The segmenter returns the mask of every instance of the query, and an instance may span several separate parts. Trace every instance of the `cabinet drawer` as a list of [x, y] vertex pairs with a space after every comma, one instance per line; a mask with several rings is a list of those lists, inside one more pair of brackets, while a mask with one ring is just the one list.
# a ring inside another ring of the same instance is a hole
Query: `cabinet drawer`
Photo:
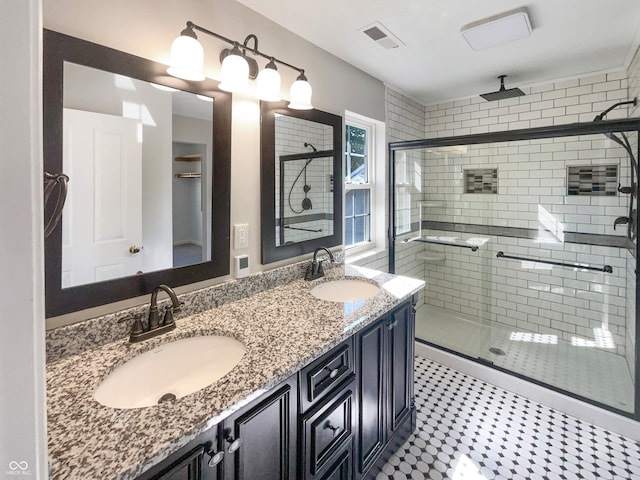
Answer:
[[303, 369], [300, 374], [300, 407], [302, 412], [304, 412], [321, 400], [335, 388], [335, 387], [354, 375], [353, 337], [336, 347], [326, 354]]
[[353, 437], [352, 431], [353, 419], [354, 383], [352, 382], [345, 387], [336, 397], [329, 400], [326, 405], [320, 407], [303, 418], [301, 424], [301, 451], [305, 455], [304, 468], [304, 478], [308, 479], [313, 477], [324, 478], [324, 474], [333, 468], [338, 454], [351, 446]]

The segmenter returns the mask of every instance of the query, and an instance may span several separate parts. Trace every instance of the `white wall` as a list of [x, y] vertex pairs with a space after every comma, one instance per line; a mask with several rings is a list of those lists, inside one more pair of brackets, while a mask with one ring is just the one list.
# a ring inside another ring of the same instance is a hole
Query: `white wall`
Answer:
[[[171, 43], [189, 20], [230, 38], [241, 40], [250, 33], [256, 34], [260, 41], [260, 49], [304, 69], [313, 87], [313, 105], [318, 109], [341, 115], [347, 109], [378, 120], [384, 120], [384, 87], [381, 82], [369, 76], [232, 0], [187, 0], [179, 2], [168, 0], [113, 1], [91, 0], [43, 0], [43, 21], [44, 27], [167, 64]], [[292, 262], [290, 261], [275, 263], [265, 267], [260, 264], [260, 133], [259, 102], [252, 97], [233, 94], [232, 141], [231, 224], [250, 224], [249, 249], [231, 250], [231, 256], [249, 253], [253, 272]], [[229, 46], [207, 35], [199, 35], [205, 51], [205, 66], [208, 76], [218, 79], [219, 67], [218, 56], [221, 49]], [[68, 315], [48, 322], [49, 327], [87, 318], [94, 315], [145, 302], [146, 297], [110, 306]], [[295, 80], [296, 72], [283, 67], [279, 69], [283, 79], [283, 95], [288, 98], [288, 87]], [[179, 293], [196, 287], [189, 286], [178, 289]], [[197, 284], [201, 286], [221, 281], [219, 280]]]
[[20, 479], [47, 479], [44, 354], [44, 301], [41, 128], [40, 5], [39, 0], [4, 0], [0, 5], [0, 39], [3, 68], [12, 75], [3, 75], [0, 102], [3, 113], [0, 117], [0, 146], [3, 157], [0, 163], [0, 218], [4, 219], [0, 240], [0, 328], [2, 332], [0, 336], [0, 478], [16, 478], [11, 474], [20, 473]]

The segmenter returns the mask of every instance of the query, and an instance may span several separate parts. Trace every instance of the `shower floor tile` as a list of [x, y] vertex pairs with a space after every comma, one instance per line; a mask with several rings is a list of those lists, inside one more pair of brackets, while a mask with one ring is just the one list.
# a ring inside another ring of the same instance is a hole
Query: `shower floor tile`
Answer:
[[[485, 322], [437, 307], [423, 305], [416, 311], [416, 337], [467, 355], [492, 361], [495, 365], [579, 395], [625, 411], [633, 411], [634, 388], [630, 372], [624, 357], [610, 352], [586, 346], [576, 346], [564, 340], [534, 334], [500, 324]], [[501, 354], [491, 353], [490, 349], [499, 349]]]
[[416, 357], [415, 388], [417, 415], [417, 428], [413, 435], [390, 459], [375, 480], [420, 480], [424, 479], [471, 480], [554, 480], [593, 479], [640, 480], [640, 444], [570, 416], [421, 357]]

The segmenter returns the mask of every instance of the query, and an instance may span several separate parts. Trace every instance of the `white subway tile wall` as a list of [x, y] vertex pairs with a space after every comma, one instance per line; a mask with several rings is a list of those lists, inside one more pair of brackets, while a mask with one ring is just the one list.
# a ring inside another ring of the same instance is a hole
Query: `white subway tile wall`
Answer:
[[[600, 196], [567, 195], [567, 167], [572, 166], [603, 165], [619, 165], [619, 182], [629, 185], [630, 168], [626, 151], [602, 134], [594, 135], [452, 147], [442, 147], [425, 151], [422, 168], [425, 200], [442, 201], [446, 203], [445, 208], [430, 209], [422, 219], [437, 221], [539, 229], [546, 221], [562, 227], [564, 231], [598, 234], [625, 235], [625, 227], [614, 229], [613, 222], [614, 217], [627, 215], [628, 195]], [[498, 168], [498, 195], [466, 194], [464, 170], [481, 169]]]
[[[625, 354], [627, 270], [626, 250], [620, 248], [551, 242], [548, 238], [530, 239], [468, 234], [435, 230], [423, 230], [423, 237], [449, 238], [462, 243], [482, 244], [477, 252], [452, 246], [428, 245], [429, 250], [443, 253], [446, 257], [445, 262], [428, 263], [424, 296], [425, 303], [513, 327], [518, 331], [555, 335], [560, 339], [587, 347], [604, 349], [621, 355]], [[580, 263], [600, 267], [606, 264], [612, 266], [613, 273], [591, 272], [527, 261], [496, 258], [498, 250], [508, 255], [545, 259], [558, 262]], [[411, 260], [407, 259], [406, 266], [411, 265]]]

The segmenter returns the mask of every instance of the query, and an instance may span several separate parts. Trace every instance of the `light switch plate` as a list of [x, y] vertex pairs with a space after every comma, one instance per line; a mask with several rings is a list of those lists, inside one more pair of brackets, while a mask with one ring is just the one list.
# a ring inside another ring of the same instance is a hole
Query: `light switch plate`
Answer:
[[234, 249], [248, 248], [249, 242], [248, 243], [249, 228], [249, 224], [235, 224], [234, 227]]

